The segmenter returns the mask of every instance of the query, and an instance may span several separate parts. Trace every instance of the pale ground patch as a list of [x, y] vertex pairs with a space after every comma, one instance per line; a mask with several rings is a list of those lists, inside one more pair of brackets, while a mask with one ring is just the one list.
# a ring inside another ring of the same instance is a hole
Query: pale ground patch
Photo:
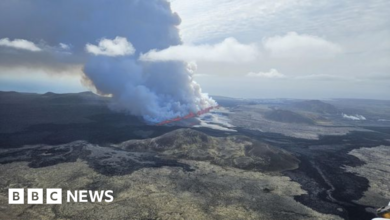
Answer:
[[[271, 175], [232, 168], [225, 168], [205, 162], [184, 161], [196, 169], [192, 172], [185, 172], [180, 168], [167, 167], [159, 168], [145, 168], [128, 175], [110, 177], [99, 174], [89, 167], [85, 162], [78, 161], [40, 168], [29, 168], [25, 162], [20, 162], [0, 165], [0, 219], [125, 219], [249, 219], [310, 219], [314, 220], [323, 219], [332, 220], [341, 219], [336, 216], [320, 214], [305, 206], [294, 201], [293, 196], [305, 193], [298, 183], [292, 182], [287, 176]], [[62, 205], [8, 205], [7, 200], [8, 188], [33, 188], [61, 188], [65, 191], [85, 189], [96, 190], [113, 190], [115, 199], [113, 203], [68, 203], [64, 201]]]
[[380, 146], [372, 148], [363, 148], [352, 150], [349, 154], [354, 156], [365, 162], [366, 164], [362, 166], [356, 167], [351, 167], [347, 166], [346, 170], [357, 174], [368, 179], [370, 187], [364, 194], [364, 197], [359, 200], [358, 199], [358, 203], [369, 206], [380, 207], [384, 206], [388, 204], [390, 200], [390, 161], [389, 157], [390, 153], [390, 146]]

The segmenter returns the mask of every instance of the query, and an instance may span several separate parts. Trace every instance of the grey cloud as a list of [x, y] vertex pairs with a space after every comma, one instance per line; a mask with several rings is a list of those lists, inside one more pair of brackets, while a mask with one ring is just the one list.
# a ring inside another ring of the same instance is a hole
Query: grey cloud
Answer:
[[177, 14], [172, 13], [169, 2], [162, 0], [120, 0], [116, 1], [100, 0], [93, 1], [85, 0], [64, 0], [54, 1], [50, 0], [24, 1], [5, 0], [0, 2], [0, 38], [7, 37], [11, 38], [24, 39], [31, 42], [41, 42], [45, 47], [39, 55], [18, 51], [0, 51], [1, 56], [7, 57], [5, 61], [0, 61], [0, 67], [7, 65], [9, 68], [30, 65], [35, 68], [56, 68], [62, 65], [66, 67], [78, 64], [84, 65], [84, 79], [86, 83], [101, 94], [112, 96], [114, 102], [112, 106], [115, 110], [124, 111], [134, 115], [141, 116], [149, 122], [157, 122], [197, 111], [216, 104], [213, 100], [203, 93], [200, 87], [192, 78], [192, 74], [187, 68], [187, 64], [183, 62], [145, 63], [138, 60], [139, 54], [154, 50], [161, 50], [181, 44], [177, 27], [180, 23], [180, 19]]
[[337, 75], [325, 74], [312, 74], [308, 75], [296, 76], [295, 79], [300, 80], [310, 80], [327, 81], [355, 81], [359, 80], [358, 78], [354, 77], [350, 77]]
[[3, 0], [0, 4], [0, 38], [21, 39], [32, 42], [38, 45], [42, 44], [54, 47], [61, 44], [71, 45], [73, 56], [69, 57], [56, 55], [52, 58], [47, 54], [36, 54], [11, 52], [0, 48], [0, 66], [24, 65], [36, 68], [45, 68], [45, 66], [51, 66], [55, 68], [63, 63], [84, 63], [87, 56], [84, 48], [87, 43], [94, 43], [103, 38], [113, 39], [118, 36], [125, 36], [128, 41], [137, 46], [137, 51], [144, 53], [152, 49], [163, 49], [169, 46], [181, 43], [176, 25], [180, 24], [180, 19], [177, 14], [171, 12], [169, 5], [166, 1], [154, 0], [147, 1], [123, 0], [114, 1], [100, 0], [93, 1], [83, 0], [67, 0], [51, 1], [47, 0], [25, 1]]

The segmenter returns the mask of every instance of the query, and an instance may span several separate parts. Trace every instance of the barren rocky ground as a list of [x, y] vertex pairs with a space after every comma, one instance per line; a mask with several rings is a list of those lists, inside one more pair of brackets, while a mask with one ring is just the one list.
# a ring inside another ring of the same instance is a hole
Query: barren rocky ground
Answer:
[[[0, 219], [267, 219], [338, 219], [361, 220], [374, 218], [374, 209], [387, 204], [389, 200], [389, 181], [390, 167], [388, 163], [390, 132], [388, 123], [390, 103], [383, 101], [342, 101], [334, 100], [330, 102], [293, 100], [244, 100], [226, 99], [220, 100], [223, 109], [205, 116], [203, 121], [192, 120], [167, 126], [157, 126], [145, 123], [139, 118], [108, 110], [110, 99], [98, 97], [90, 93], [72, 94], [23, 94], [11, 92], [0, 93], [0, 204]], [[113, 190], [115, 199], [113, 203], [65, 203], [61, 205], [7, 205], [8, 188], [56, 188], [74, 190]], [[367, 118], [363, 121], [355, 121], [344, 118], [341, 113], [352, 115], [361, 114]]]
[[[336, 216], [321, 214], [295, 201], [292, 197], [305, 193], [298, 184], [293, 182], [287, 177], [276, 175], [270, 175], [233, 168], [225, 168], [205, 162], [181, 161], [196, 169], [191, 172], [186, 172], [180, 168], [169, 167], [141, 169], [130, 174], [118, 176], [108, 176], [97, 173], [84, 162], [78, 161], [40, 168], [29, 168], [25, 162], [12, 163], [0, 166], [0, 171], [4, 178], [0, 178], [0, 219], [137, 219], [233, 219], [324, 219], [335, 220], [340, 218]], [[12, 187], [31, 187], [31, 186], [44, 188], [51, 187], [57, 187], [66, 190], [89, 189], [101, 190], [113, 189], [115, 200], [111, 203], [64, 203], [60, 205], [7, 205], [7, 188]]]
[[380, 207], [389, 202], [390, 194], [390, 159], [389, 161], [390, 153], [390, 146], [377, 146], [379, 147], [367, 148], [356, 149], [348, 153], [354, 156], [365, 162], [365, 164], [361, 166], [353, 167], [346, 167], [346, 170], [350, 172], [356, 173], [360, 176], [367, 178], [369, 182], [369, 187], [362, 198], [358, 200], [358, 203], [370, 206]]

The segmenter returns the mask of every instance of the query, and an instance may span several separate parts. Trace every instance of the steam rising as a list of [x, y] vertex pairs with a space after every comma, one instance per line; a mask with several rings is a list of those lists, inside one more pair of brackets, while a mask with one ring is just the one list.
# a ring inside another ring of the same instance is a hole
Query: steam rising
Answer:
[[[115, 110], [124, 111], [134, 115], [142, 116], [146, 120], [150, 122], [158, 122], [180, 116], [184, 116], [190, 112], [196, 112], [205, 108], [216, 105], [215, 101], [209, 98], [207, 94], [202, 93], [200, 86], [193, 79], [192, 73], [196, 68], [194, 63], [187, 64], [183, 62], [175, 61], [151, 62], [143, 61], [138, 57], [140, 53], [136, 54], [137, 48], [137, 43], [133, 45], [126, 37], [117, 36], [113, 39], [102, 39], [95, 45], [88, 43], [85, 48], [87, 52], [96, 56], [90, 57], [84, 68], [85, 75], [90, 84], [92, 84], [100, 94], [111, 95], [115, 101], [112, 106]], [[157, 28], [154, 23], [151, 23], [147, 34], [153, 34]], [[160, 33], [168, 36], [173, 34], [178, 35], [178, 30], [174, 28], [175, 32], [170, 32]], [[176, 45], [176, 41], [173, 40], [165, 46]], [[163, 16], [169, 15], [174, 19], [176, 15], [171, 13]], [[165, 10], [170, 10], [167, 4]], [[160, 25], [164, 25], [173, 26], [169, 23], [165, 24]], [[160, 41], [157, 37], [154, 41]], [[167, 28], [169, 31], [173, 28]]]
[[200, 86], [193, 80], [192, 75], [187, 68], [184, 62], [175, 62], [143, 63], [131, 56], [117, 58], [101, 56], [97, 56], [89, 60], [84, 69], [86, 75], [101, 94], [111, 94], [115, 102], [113, 108], [117, 110], [129, 112], [134, 115], [139, 115], [149, 122], [158, 122], [179, 116], [183, 116], [191, 112], [195, 112], [208, 107], [216, 105], [215, 101], [209, 98], [207, 94], [202, 93]]
[[[114, 1], [98, 0], [64, 0], [54, 1], [50, 0], [26, 1], [2, 0], [0, 4], [0, 21], [8, 21], [0, 24], [0, 50], [5, 48], [18, 49], [18, 53], [0, 53], [0, 63], [10, 63], [9, 59], [18, 61], [18, 65], [36, 66], [40, 68], [46, 66], [54, 69], [60, 66], [83, 66], [85, 82], [101, 94], [111, 95], [114, 101], [113, 109], [139, 116], [150, 122], [157, 122], [197, 111], [217, 104], [212, 99], [202, 92], [200, 86], [192, 79], [192, 71], [196, 70], [196, 65], [192, 64], [187, 69], [187, 63], [179, 60], [150, 62], [140, 60], [140, 55], [153, 50], [159, 51], [174, 46], [182, 45], [177, 27], [181, 21], [178, 15], [172, 12], [170, 5], [166, 0], [118, 0]], [[42, 50], [32, 42], [43, 44]], [[57, 47], [67, 53], [57, 53]], [[36, 51], [33, 55], [31, 52], [25, 50]]]

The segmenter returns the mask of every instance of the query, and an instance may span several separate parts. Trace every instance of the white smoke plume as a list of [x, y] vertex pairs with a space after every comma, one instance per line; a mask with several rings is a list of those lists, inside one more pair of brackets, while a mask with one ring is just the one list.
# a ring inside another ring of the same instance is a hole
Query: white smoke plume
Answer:
[[357, 115], [359, 114], [353, 115], [349, 115], [342, 113], [342, 117], [346, 119], [353, 120], [357, 120], [361, 121], [362, 120], [366, 120], [366, 118], [362, 115]]
[[[26, 63], [32, 64], [54, 66], [58, 63], [73, 65], [77, 64], [84, 65], [84, 78], [101, 94], [110, 95], [114, 101], [113, 108], [117, 110], [140, 116], [150, 122], [157, 122], [198, 111], [217, 104], [207, 94], [203, 93], [199, 85], [193, 80], [192, 73], [197, 67], [192, 64], [188, 65], [182, 61], [145, 62], [140, 59], [140, 55], [152, 50], [160, 51], [181, 44], [178, 27], [181, 21], [177, 14], [172, 12], [169, 3], [165, 0], [119, 0], [115, 1], [97, 0], [93, 1], [85, 0], [63, 0], [55, 1], [49, 0], [25, 1], [3, 0], [0, 4], [0, 20], [11, 22], [12, 26], [0, 22], [0, 38], [21, 39], [31, 42], [43, 42], [48, 45], [67, 45], [68, 56], [53, 56], [49, 59], [50, 54], [45, 53], [39, 56], [18, 53], [13, 60], [18, 60], [20, 66], [24, 59]], [[0, 61], [3, 56], [0, 50]]]
[[194, 80], [185, 63], [179, 62], [143, 63], [130, 56], [118, 58], [99, 56], [90, 59], [85, 66], [84, 71], [87, 77], [91, 80], [98, 91], [103, 94], [110, 94], [115, 100], [114, 109], [128, 112], [134, 115], [139, 115], [149, 122], [158, 122], [180, 116], [184, 116], [190, 112], [195, 112], [217, 104], [206, 94], [202, 93], [200, 86]]

